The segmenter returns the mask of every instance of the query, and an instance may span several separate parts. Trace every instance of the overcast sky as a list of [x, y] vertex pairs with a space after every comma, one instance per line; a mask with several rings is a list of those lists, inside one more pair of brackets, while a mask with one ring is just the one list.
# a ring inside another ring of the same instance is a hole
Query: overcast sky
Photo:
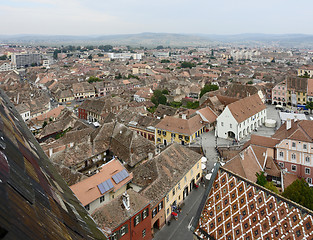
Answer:
[[183, 33], [226, 34], [253, 33], [296, 33], [313, 34], [313, 0], [210, 0], [109, 0], [0, 0], [0, 34], [19, 34], [88, 35], [92, 34], [99, 35], [150, 32]]

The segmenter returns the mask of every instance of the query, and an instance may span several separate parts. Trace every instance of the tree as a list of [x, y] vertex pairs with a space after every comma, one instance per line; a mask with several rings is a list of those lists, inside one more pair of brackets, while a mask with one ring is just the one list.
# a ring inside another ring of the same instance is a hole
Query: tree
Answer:
[[275, 193], [279, 194], [279, 192], [277, 188], [273, 183], [274, 182], [268, 182], [265, 176], [263, 171], [259, 172], [261, 173], [256, 173], [257, 179], [256, 183], [266, 188], [271, 191], [275, 192]]
[[167, 104], [167, 100], [166, 96], [164, 96], [161, 90], [155, 90], [151, 99], [152, 103], [154, 103], [156, 107], [157, 106], [160, 104], [165, 104], [163, 105]]
[[88, 59], [92, 60], [92, 58], [93, 58], [91, 54], [90, 56], [89, 54]]
[[46, 123], [48, 122], [44, 121], [42, 127], [43, 128], [48, 124]]
[[276, 192], [274, 193], [279, 194], [279, 192], [277, 188], [273, 183], [274, 182], [268, 182], [263, 186], [266, 188], [271, 191]]
[[189, 109], [197, 109], [199, 106], [199, 101], [194, 101], [196, 102], [187, 102], [186, 107]]
[[176, 102], [174, 101], [170, 103], [170, 106], [175, 108], [179, 108], [182, 104], [181, 102]]
[[181, 64], [181, 68], [189, 68], [192, 69], [190, 68], [197, 66], [193, 63], [189, 62], [182, 62]]
[[210, 84], [211, 85], [206, 85], [201, 89], [200, 94], [200, 98], [207, 92], [218, 90], [220, 88], [216, 85]]
[[312, 113], [313, 107], [313, 102], [307, 102], [306, 107], [306, 108], [310, 110], [310, 113]]
[[253, 80], [252, 82], [251, 80], [246, 83], [248, 84], [253, 84]]
[[164, 63], [170, 63], [170, 60], [166, 59], [163, 59], [159, 62]]
[[100, 45], [99, 48], [100, 49], [106, 52], [111, 51], [113, 48], [113, 46], [109, 45]]
[[163, 89], [165, 90], [162, 90], [162, 94], [167, 95], [169, 95], [169, 93], [167, 89]]
[[54, 49], [53, 57], [54, 59], [58, 59], [58, 53], [61, 53], [61, 50], [57, 49], [55, 51]]
[[7, 56], [6, 55], [2, 55], [1, 57], [0, 55], [0, 60], [6, 60], [7, 58]]
[[90, 76], [88, 80], [89, 83], [96, 82], [102, 81], [101, 80], [101, 79], [97, 77], [91, 76]]
[[161, 45], [160, 45], [155, 48], [158, 50], [164, 49], [165, 48]]
[[120, 72], [116, 77], [115, 75], [115, 79], [122, 79], [123, 78]]
[[262, 186], [266, 186], [265, 185], [267, 182], [267, 180], [265, 176], [264, 177], [264, 172], [259, 172], [261, 173], [256, 173], [257, 179], [256, 183]]
[[300, 179], [296, 179], [292, 184], [288, 186], [282, 194], [285, 197], [299, 204], [312, 210], [313, 210], [313, 189], [309, 187], [308, 183], [303, 179], [299, 180]]

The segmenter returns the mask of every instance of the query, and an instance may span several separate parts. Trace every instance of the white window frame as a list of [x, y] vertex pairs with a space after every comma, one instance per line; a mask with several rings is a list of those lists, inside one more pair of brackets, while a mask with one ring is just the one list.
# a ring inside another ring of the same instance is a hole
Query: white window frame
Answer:
[[284, 163], [283, 162], [279, 162], [279, 166], [282, 168], [284, 168]]
[[163, 208], [162, 204], [163, 206], [163, 202], [160, 202], [158, 205], [158, 211], [159, 211]]
[[142, 220], [145, 220], [143, 219], [147, 218], [148, 214], [148, 208], [146, 208], [143, 212], [142, 216]]
[[123, 225], [120, 230], [120, 235], [123, 236], [126, 234], [126, 227], [127, 226]]
[[305, 162], [308, 163], [310, 163], [310, 156], [306, 156], [305, 158]]
[[105, 196], [104, 195], [100, 197], [100, 203], [104, 202], [105, 200]]
[[296, 154], [294, 153], [291, 154], [291, 159], [296, 160]]
[[[295, 165], [291, 165], [291, 171], [292, 171], [296, 172], [297, 170], [297, 166]], [[293, 170], [293, 166], [295, 169], [296, 170]]]
[[307, 182], [310, 184], [312, 184], [312, 178], [307, 178]]
[[140, 222], [140, 215], [137, 215], [134, 220], [135, 220], [135, 226], [137, 226]]
[[309, 176], [310, 172], [310, 168], [305, 168], [305, 174], [308, 174]]

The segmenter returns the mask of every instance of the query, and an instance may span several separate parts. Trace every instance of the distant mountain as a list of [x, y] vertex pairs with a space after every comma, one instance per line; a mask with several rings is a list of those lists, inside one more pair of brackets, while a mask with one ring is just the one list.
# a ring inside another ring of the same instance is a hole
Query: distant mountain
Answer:
[[36, 45], [40, 44], [45, 45], [66, 45], [70, 44], [77, 45], [83, 45], [92, 44], [97, 45], [101, 44], [124, 45], [154, 47], [158, 45], [169, 46], [212, 46], [230, 44], [258, 46], [270, 46], [293, 47], [299, 47], [308, 48], [313, 47], [313, 35], [297, 34], [248, 34], [226, 35], [202, 34], [184, 34], [162, 33], [140, 33], [138, 34], [103, 35], [83, 36], [59, 35], [0, 35], [0, 43], [23, 44], [29, 44]]

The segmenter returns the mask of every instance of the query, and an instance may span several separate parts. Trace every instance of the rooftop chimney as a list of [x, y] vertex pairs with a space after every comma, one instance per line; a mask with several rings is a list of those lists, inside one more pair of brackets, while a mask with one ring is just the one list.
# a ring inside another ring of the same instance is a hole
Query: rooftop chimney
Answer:
[[291, 127], [291, 119], [289, 118], [287, 118], [286, 125], [286, 130], [289, 130]]
[[130, 202], [128, 193], [125, 191], [125, 193], [123, 193], [122, 200], [123, 198], [123, 203], [126, 209], [126, 210], [130, 210]]

